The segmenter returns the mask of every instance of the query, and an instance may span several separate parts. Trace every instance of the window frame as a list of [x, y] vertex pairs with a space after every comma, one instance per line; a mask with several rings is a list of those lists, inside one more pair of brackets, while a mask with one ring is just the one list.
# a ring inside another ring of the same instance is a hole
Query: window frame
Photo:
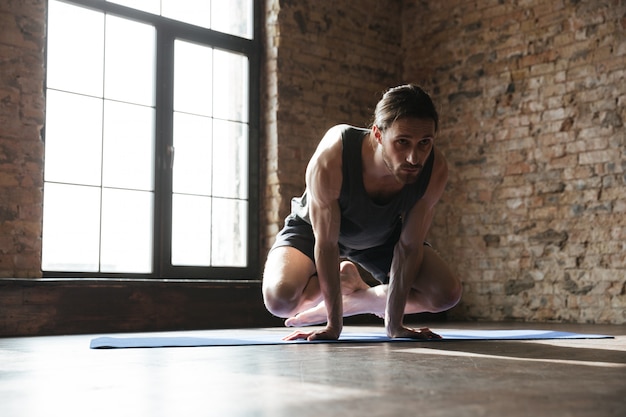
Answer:
[[[153, 216], [153, 240], [152, 273], [53, 271], [42, 270], [43, 278], [112, 278], [239, 281], [246, 280], [258, 281], [259, 272], [259, 201], [260, 81], [260, 6], [257, 0], [252, 0], [253, 14], [253, 39], [248, 39], [189, 24], [114, 3], [98, 0], [58, 0], [62, 2], [153, 25], [156, 31], [155, 98], [155, 174]], [[249, 59], [248, 83], [248, 197], [247, 265], [243, 267], [199, 266], [175, 266], [171, 265], [172, 209], [172, 156], [170, 150], [173, 145], [174, 43], [177, 39], [196, 43], [213, 48], [243, 54]], [[44, 55], [44, 61], [47, 68], [47, 35]], [[46, 77], [44, 77], [44, 95], [47, 90]]]

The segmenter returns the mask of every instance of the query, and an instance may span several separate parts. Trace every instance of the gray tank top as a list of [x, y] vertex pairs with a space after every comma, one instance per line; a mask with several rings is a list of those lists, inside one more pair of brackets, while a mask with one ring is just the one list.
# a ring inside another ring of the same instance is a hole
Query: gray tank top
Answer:
[[[400, 225], [404, 216], [424, 194], [430, 180], [434, 159], [434, 151], [430, 154], [416, 183], [408, 184], [386, 204], [378, 204], [369, 197], [363, 184], [362, 163], [362, 143], [365, 137], [370, 133], [370, 129], [365, 129], [346, 126], [342, 133], [343, 148], [342, 155], [342, 168], [343, 180], [339, 200], [341, 211], [341, 222], [339, 238], [339, 244], [346, 248], [361, 250], [383, 245]], [[292, 210], [291, 217], [297, 217], [310, 224], [310, 219], [308, 215], [307, 191], [301, 197], [292, 199]]]

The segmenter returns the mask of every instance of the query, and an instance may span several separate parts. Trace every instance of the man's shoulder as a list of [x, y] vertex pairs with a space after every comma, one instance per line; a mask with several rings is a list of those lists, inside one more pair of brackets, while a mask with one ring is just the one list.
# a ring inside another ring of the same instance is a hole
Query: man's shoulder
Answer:
[[343, 147], [344, 140], [352, 140], [353, 137], [362, 137], [367, 130], [346, 124], [339, 124], [328, 129], [318, 146], [317, 153], [325, 153], [330, 152], [331, 154], [340, 153]]
[[327, 134], [331, 133], [340, 137], [344, 137], [347, 135], [353, 135], [355, 134], [362, 135], [370, 130], [366, 128], [357, 127], [352, 125], [346, 124], [338, 124], [333, 126], [328, 130]]
[[319, 165], [323, 167], [327, 166], [331, 166], [336, 169], [341, 169], [341, 164], [344, 146], [347, 140], [350, 143], [356, 143], [355, 138], [362, 139], [369, 130], [346, 124], [340, 124], [332, 127], [327, 131], [317, 148], [309, 163]]
[[433, 148], [434, 155], [434, 159], [431, 174], [424, 193], [419, 200], [431, 206], [433, 206], [440, 198], [444, 191], [448, 178], [448, 163], [443, 153], [437, 148]]
[[434, 156], [433, 175], [445, 175], [447, 178], [448, 168], [448, 162], [443, 153], [438, 147], [433, 148]]

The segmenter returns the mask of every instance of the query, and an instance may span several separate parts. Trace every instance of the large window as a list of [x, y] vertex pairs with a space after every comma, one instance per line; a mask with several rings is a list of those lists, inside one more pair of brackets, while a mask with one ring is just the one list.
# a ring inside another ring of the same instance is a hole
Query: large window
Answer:
[[258, 204], [256, 180], [258, 135], [258, 51], [253, 0], [89, 0], [65, 1], [49, 0], [48, 5], [43, 247], [42, 266], [45, 276], [127, 276], [169, 278], [254, 278], [258, 270], [256, 213]]

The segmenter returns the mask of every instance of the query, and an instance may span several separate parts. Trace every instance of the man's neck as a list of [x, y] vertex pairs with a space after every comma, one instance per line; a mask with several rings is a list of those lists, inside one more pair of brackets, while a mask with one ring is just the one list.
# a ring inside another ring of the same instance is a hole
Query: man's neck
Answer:
[[388, 201], [401, 191], [404, 185], [398, 181], [394, 175], [390, 172], [383, 159], [381, 146], [373, 137], [373, 133], [371, 133], [363, 142], [361, 153], [362, 161], [362, 172], [364, 188], [372, 200], [380, 203], [384, 203]]

